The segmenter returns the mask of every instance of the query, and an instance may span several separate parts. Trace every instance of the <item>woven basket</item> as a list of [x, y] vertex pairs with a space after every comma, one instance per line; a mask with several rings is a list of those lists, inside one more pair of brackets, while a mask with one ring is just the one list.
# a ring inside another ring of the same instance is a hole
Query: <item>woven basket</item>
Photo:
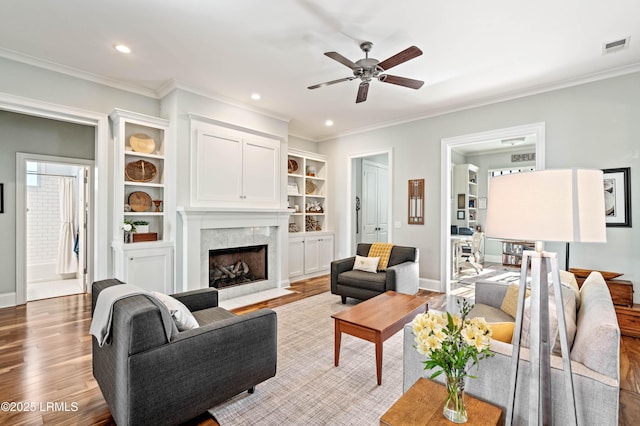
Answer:
[[155, 143], [153, 139], [149, 136], [142, 133], [138, 133], [131, 136], [129, 140], [129, 143], [133, 151], [144, 153], [152, 153], [155, 149]]
[[157, 171], [156, 166], [152, 163], [148, 161], [143, 160], [140, 160], [126, 164], [125, 173], [126, 177], [129, 181], [140, 182], [148, 182], [154, 179], [157, 175]]
[[142, 191], [136, 191], [129, 194], [128, 202], [130, 206], [132, 211], [137, 212], [144, 212], [150, 209], [152, 204], [152, 200], [150, 196], [146, 193]]

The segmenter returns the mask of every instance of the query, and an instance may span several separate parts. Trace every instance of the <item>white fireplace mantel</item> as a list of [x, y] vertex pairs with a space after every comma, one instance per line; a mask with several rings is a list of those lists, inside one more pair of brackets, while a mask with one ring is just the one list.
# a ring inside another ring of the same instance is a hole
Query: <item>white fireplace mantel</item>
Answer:
[[289, 216], [293, 211], [286, 209], [268, 209], [210, 208], [178, 207], [177, 210], [180, 214], [182, 225], [182, 268], [178, 270], [177, 291], [188, 291], [208, 287], [208, 269], [205, 273], [202, 258], [201, 238], [203, 230], [214, 229], [255, 228], [268, 228], [273, 227], [276, 231], [277, 246], [275, 254], [277, 267], [274, 272], [274, 281], [278, 287], [285, 287], [289, 285], [288, 274], [288, 226]]

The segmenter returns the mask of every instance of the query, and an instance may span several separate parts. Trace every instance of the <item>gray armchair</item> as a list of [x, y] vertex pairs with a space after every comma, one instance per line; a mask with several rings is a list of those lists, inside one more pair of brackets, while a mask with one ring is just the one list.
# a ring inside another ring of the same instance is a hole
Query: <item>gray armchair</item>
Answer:
[[[419, 270], [419, 250], [413, 247], [393, 246], [389, 260], [387, 270], [375, 273], [353, 270], [355, 256], [331, 262], [331, 292], [341, 296], [342, 303], [346, 303], [347, 297], [365, 300], [391, 290], [402, 293], [413, 294], [418, 292]], [[362, 243], [357, 246], [356, 254], [360, 256], [367, 256], [371, 245]]]
[[[93, 373], [116, 423], [121, 426], [142, 424], [167, 425], [178, 424], [204, 413], [210, 408], [244, 391], [252, 393], [256, 385], [275, 375], [277, 350], [277, 319], [274, 311], [263, 309], [239, 316], [218, 307], [218, 295], [215, 289], [209, 288], [173, 295], [192, 312], [201, 327], [179, 332], [175, 326], [169, 341], [162, 325], [160, 308], [144, 295], [135, 295], [114, 302], [111, 340], [101, 348], [93, 337]], [[109, 286], [122, 284], [119, 280], [109, 279], [93, 283], [92, 308], [93, 313], [99, 293]]]

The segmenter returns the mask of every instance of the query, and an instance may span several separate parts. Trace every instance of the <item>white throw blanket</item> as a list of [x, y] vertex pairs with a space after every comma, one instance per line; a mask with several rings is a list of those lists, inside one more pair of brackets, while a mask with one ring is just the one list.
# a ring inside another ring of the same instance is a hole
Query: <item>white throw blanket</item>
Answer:
[[111, 332], [113, 309], [115, 302], [123, 298], [135, 295], [142, 294], [149, 298], [155, 304], [160, 308], [165, 332], [169, 341], [172, 331], [172, 319], [166, 307], [156, 298], [149, 292], [136, 286], [129, 284], [122, 284], [120, 285], [114, 285], [101, 291], [97, 299], [90, 328], [90, 334], [96, 337], [99, 346], [102, 347], [107, 341]]

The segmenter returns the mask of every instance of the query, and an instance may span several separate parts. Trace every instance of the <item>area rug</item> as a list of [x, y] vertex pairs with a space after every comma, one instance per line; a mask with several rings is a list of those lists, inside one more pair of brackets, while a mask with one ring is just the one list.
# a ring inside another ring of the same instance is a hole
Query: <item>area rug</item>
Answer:
[[458, 278], [458, 282], [462, 284], [475, 284], [476, 281], [481, 280], [486, 280], [493, 277], [504, 274], [509, 271], [505, 268], [498, 268], [494, 269], [483, 269], [480, 273], [476, 274], [461, 276]]
[[343, 333], [339, 366], [334, 368], [334, 328], [332, 314], [354, 305], [356, 301], [349, 298], [346, 306], [340, 302], [340, 297], [328, 292], [276, 308], [278, 320], [278, 359], [276, 376], [257, 386], [254, 394], [243, 393], [209, 411], [221, 426], [256, 425], [378, 425], [380, 418], [402, 394], [402, 330], [384, 342], [383, 354], [382, 385], [378, 386], [376, 381], [375, 352], [374, 344]]

